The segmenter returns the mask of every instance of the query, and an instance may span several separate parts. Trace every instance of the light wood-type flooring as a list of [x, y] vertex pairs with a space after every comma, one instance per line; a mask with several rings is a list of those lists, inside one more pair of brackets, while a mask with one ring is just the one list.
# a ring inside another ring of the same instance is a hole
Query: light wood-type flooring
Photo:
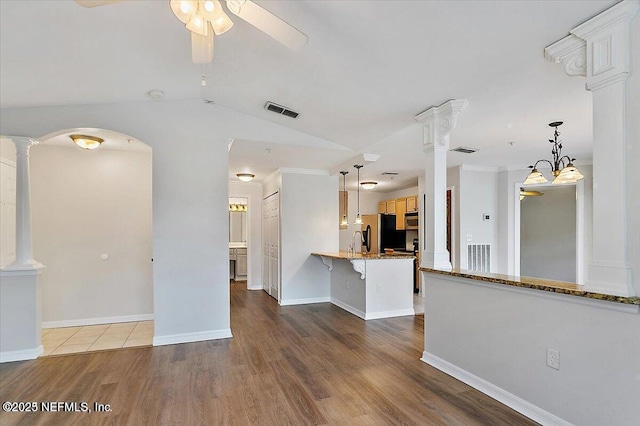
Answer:
[[294, 425], [317, 424], [344, 425], [521, 425], [536, 424], [507, 407], [420, 361], [423, 343], [423, 316], [412, 316], [366, 322], [329, 303], [281, 307], [263, 291], [247, 291], [242, 284], [231, 284], [231, 324], [234, 337], [230, 339], [157, 347], [132, 348], [47, 357], [32, 361], [0, 364], [0, 401], [51, 401], [80, 402], [110, 404], [111, 412], [0, 413], [0, 425], [56, 424], [173, 425]]

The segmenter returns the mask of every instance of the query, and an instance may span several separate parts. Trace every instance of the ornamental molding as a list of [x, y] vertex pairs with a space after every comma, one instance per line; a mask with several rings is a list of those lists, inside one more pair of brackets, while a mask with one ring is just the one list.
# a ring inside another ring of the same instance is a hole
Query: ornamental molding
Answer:
[[450, 100], [437, 107], [432, 107], [414, 117], [416, 121], [423, 123], [425, 152], [429, 152], [436, 149], [447, 150], [449, 147], [449, 136], [451, 131], [456, 127], [458, 115], [467, 108], [469, 102], [465, 99]]
[[581, 76], [586, 77], [587, 73], [586, 66], [587, 61], [586, 42], [575, 35], [570, 35], [545, 48], [544, 53], [546, 59], [552, 62], [564, 64], [565, 72], [570, 76]]
[[366, 276], [366, 273], [365, 260], [359, 259], [353, 259], [349, 261], [352, 263], [353, 268], [355, 272], [360, 273], [360, 278], [364, 280]]
[[570, 30], [570, 35], [547, 47], [544, 52], [545, 58], [554, 62], [563, 64], [566, 72], [569, 76], [587, 76], [586, 86], [587, 90], [594, 91], [627, 79], [631, 66], [630, 22], [637, 15], [640, 8], [640, 0], [624, 0], [580, 25]]
[[332, 271], [333, 267], [333, 263], [332, 258], [331, 258], [324, 256], [320, 256], [322, 261], [325, 266], [327, 266], [329, 271]]

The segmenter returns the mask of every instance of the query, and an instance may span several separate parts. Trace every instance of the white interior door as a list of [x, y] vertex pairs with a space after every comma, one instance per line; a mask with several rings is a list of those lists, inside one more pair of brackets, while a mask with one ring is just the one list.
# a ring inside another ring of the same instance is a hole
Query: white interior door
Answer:
[[264, 208], [263, 219], [264, 224], [263, 229], [263, 288], [273, 297], [279, 301], [280, 289], [279, 258], [279, 194], [276, 193], [264, 199], [263, 204]]

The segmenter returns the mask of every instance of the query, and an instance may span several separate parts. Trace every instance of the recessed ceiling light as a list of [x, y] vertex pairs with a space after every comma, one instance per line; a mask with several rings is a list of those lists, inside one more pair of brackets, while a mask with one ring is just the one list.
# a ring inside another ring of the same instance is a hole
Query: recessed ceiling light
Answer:
[[97, 148], [105, 141], [101, 138], [92, 136], [73, 134], [69, 136], [78, 147], [88, 150], [92, 150]]

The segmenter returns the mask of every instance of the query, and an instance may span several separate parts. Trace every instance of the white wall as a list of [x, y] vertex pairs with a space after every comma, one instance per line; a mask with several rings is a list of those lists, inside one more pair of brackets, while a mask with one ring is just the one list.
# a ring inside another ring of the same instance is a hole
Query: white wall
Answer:
[[640, 95], [640, 53], [640, 15], [636, 15], [631, 25], [631, 40], [632, 64], [631, 71], [627, 80], [627, 115], [626, 119], [627, 131], [627, 153], [626, 157], [627, 187], [627, 244], [629, 264], [632, 270], [633, 281], [636, 295], [640, 295], [640, 213], [640, 196], [640, 167], [640, 127]]
[[262, 244], [262, 184], [258, 182], [229, 181], [229, 197], [246, 197], [248, 200], [248, 214], [247, 229], [248, 239], [247, 243], [248, 253], [248, 261], [247, 289], [254, 290], [258, 290], [262, 289], [262, 266], [261, 262]]
[[92, 127], [114, 130], [142, 141], [153, 148], [153, 259], [155, 336], [154, 345], [226, 337], [230, 336], [228, 241], [228, 225], [219, 226], [228, 222], [228, 138], [303, 144], [318, 144], [318, 139], [273, 123], [218, 106], [205, 104], [199, 99], [74, 106], [62, 106], [0, 110], [0, 134], [40, 137], [65, 128]]
[[[34, 257], [47, 266], [42, 272], [43, 304], [42, 320], [45, 327], [53, 327], [133, 320], [142, 315], [149, 317], [153, 312], [152, 265], [152, 157], [151, 152], [129, 152], [106, 150], [85, 151], [75, 147], [48, 146], [44, 143], [31, 148], [30, 157], [32, 222]], [[100, 259], [103, 254], [109, 255], [107, 260]]]
[[330, 275], [318, 256], [310, 256], [311, 252], [334, 252], [338, 250], [339, 242], [337, 221], [338, 213], [338, 177], [306, 174], [282, 173], [281, 204], [280, 218], [281, 222], [281, 273], [282, 291], [281, 304], [311, 303], [315, 301], [328, 301], [330, 293]]
[[407, 197], [409, 196], [413, 196], [417, 195], [419, 190], [417, 184], [416, 186], [399, 190], [381, 194], [380, 200], [388, 200]]
[[[491, 171], [485, 171], [479, 168], [463, 165], [459, 171], [460, 180], [459, 191], [459, 205], [459, 251], [459, 267], [467, 270], [467, 244], [491, 244], [491, 271], [495, 272], [497, 268], [497, 199], [498, 179], [497, 172]], [[490, 221], [483, 220], [483, 214], [490, 214]], [[471, 234], [471, 242], [467, 237]]]
[[520, 203], [521, 220], [520, 245], [520, 275], [576, 283], [576, 185], [534, 188], [543, 192], [543, 196], [527, 196]]
[[14, 142], [4, 138], [0, 138], [0, 270], [15, 260], [16, 212], [16, 151]]
[[[431, 276], [426, 280], [425, 317], [425, 359], [432, 355], [455, 366], [457, 373], [470, 373], [574, 425], [634, 425], [640, 417], [640, 387], [638, 383], [640, 371], [640, 314], [632, 313], [611, 310], [611, 305], [622, 308], [621, 304], [592, 300], [591, 303], [583, 298], [501, 285], [484, 284], [477, 281]], [[546, 348], [552, 348], [560, 351], [560, 369], [556, 370], [546, 366]]]

